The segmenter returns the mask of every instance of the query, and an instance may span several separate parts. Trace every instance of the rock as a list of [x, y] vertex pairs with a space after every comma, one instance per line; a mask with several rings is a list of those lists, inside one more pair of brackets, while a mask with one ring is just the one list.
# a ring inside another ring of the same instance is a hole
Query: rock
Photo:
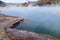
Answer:
[[[13, 25], [14, 24], [16, 26], [14, 23], [19, 22], [21, 21], [19, 20], [23, 21], [23, 19], [21, 18], [16, 17], [12, 16], [11, 16], [0, 14], [0, 39], [3, 40], [7, 40], [5, 39], [9, 40], [8, 39], [10, 40], [8, 36], [7, 35], [6, 30], [5, 32], [5, 27], [7, 27], [8, 25], [8, 27]], [[7, 36], [7, 37], [6, 38], [6, 36]]]

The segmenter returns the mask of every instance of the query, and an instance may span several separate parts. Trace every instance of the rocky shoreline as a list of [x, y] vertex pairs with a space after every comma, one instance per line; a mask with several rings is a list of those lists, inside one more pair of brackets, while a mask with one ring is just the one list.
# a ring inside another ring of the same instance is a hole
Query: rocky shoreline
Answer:
[[7, 39], [8, 40], [8, 38], [6, 38], [7, 36], [5, 32], [5, 27], [7, 27], [8, 25], [8, 27], [12, 25], [16, 22], [20, 21], [22, 18], [19, 18], [14, 16], [10, 16], [2, 14], [0, 14], [0, 40], [3, 39], [3, 40]]
[[13, 16], [3, 15], [5, 14], [0, 14], [0, 40], [60, 40], [60, 39], [55, 38], [49, 35], [43, 34], [39, 34], [32, 32], [31, 32], [24, 30], [20, 30], [14, 28], [20, 24], [20, 23], [24, 21], [24, 19], [22, 18], [17, 17]]

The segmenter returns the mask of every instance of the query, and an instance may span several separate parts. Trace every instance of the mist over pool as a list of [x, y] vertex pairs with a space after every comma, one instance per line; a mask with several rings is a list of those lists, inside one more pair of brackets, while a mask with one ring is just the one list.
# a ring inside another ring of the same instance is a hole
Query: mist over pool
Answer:
[[47, 6], [40, 7], [36, 6], [38, 7], [8, 7], [0, 8], [0, 13], [13, 16], [16, 16], [28, 19], [26, 20], [17, 27], [17, 29], [22, 30], [27, 30], [32, 31], [37, 33], [48, 34], [49, 34], [55, 37], [60, 38], [60, 6], [49, 6], [51, 7]]

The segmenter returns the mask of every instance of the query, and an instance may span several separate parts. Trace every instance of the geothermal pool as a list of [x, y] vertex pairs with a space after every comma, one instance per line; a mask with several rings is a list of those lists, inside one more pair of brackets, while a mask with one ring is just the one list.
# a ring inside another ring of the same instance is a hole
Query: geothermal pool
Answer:
[[47, 34], [51, 35], [55, 37], [60, 38], [60, 6], [49, 6], [51, 7], [46, 6], [44, 7], [8, 7], [0, 8], [0, 13], [8, 15], [20, 17], [25, 18], [27, 19], [17, 27], [16, 28], [20, 30], [26, 30], [38, 33]]

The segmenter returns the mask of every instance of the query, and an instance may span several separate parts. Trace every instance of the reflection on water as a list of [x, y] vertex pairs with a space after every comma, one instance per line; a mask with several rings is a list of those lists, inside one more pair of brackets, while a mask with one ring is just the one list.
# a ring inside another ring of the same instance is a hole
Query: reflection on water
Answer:
[[38, 33], [49, 34], [54, 36], [60, 38], [60, 7], [58, 6], [54, 7], [56, 6], [51, 7], [53, 6], [49, 7], [45, 6], [47, 7], [10, 7], [6, 8], [8, 7], [2, 8], [0, 8], [0, 9], [2, 12], [1, 13], [9, 15], [22, 17], [27, 18], [27, 20], [19, 25], [17, 28], [17, 29], [26, 30], [33, 31]]

